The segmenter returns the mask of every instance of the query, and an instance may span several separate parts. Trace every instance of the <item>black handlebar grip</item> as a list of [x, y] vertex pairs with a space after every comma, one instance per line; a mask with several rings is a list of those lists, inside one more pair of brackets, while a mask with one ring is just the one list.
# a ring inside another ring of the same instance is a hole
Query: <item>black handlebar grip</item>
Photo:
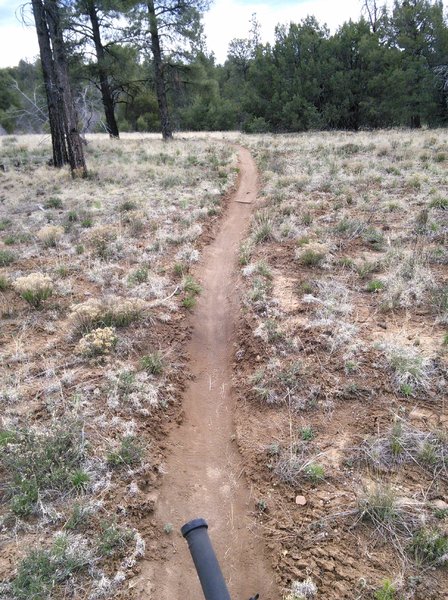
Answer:
[[206, 600], [231, 600], [226, 584], [207, 531], [208, 525], [204, 519], [200, 518], [187, 522], [181, 529], [181, 533], [188, 543], [189, 548], [203, 591]]

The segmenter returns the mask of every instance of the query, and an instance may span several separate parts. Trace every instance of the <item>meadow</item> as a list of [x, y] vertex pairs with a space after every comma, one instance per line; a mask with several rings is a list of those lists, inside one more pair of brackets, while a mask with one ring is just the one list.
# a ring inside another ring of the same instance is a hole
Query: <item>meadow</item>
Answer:
[[0, 580], [0, 598], [130, 598], [141, 560], [159, 562], [176, 524], [160, 524], [152, 516], [169, 446], [169, 429], [182, 418], [182, 394], [190, 372], [186, 348], [190, 317], [202, 289], [197, 272], [203, 248], [214, 236], [225, 215], [229, 195], [239, 179], [235, 142], [249, 148], [259, 168], [259, 199], [238, 258], [240, 310], [233, 354], [233, 387], [237, 400], [235, 436], [254, 495], [253, 529], [266, 544], [284, 600], [315, 598], [392, 600], [442, 598], [448, 587], [448, 449], [447, 378], [448, 356], [448, 135], [442, 130], [395, 130], [353, 133], [331, 132], [290, 135], [186, 134], [167, 144], [150, 134], [124, 134], [119, 141], [100, 135], [87, 136], [88, 179], [76, 180], [49, 165], [50, 141], [42, 136], [0, 137], [0, 400]]

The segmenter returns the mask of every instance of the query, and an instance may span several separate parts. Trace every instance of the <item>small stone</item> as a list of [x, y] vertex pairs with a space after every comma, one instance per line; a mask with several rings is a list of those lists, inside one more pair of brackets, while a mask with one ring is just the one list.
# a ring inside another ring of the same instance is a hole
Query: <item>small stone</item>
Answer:
[[298, 505], [303, 506], [307, 504], [307, 500], [304, 496], [300, 495], [297, 495], [295, 499], [295, 503]]
[[442, 500], [440, 499], [436, 499], [432, 504], [434, 508], [435, 509], [439, 510], [443, 510], [443, 511], [448, 509], [448, 504]]

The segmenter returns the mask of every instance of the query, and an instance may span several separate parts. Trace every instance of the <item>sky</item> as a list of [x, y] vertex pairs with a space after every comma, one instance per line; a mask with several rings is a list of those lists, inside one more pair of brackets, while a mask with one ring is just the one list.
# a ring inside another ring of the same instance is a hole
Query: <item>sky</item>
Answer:
[[[326, 23], [332, 32], [345, 21], [360, 18], [362, 0], [265, 0], [261, 1], [249, 0], [215, 0], [204, 18], [204, 23], [208, 49], [213, 51], [218, 62], [224, 62], [229, 42], [234, 38], [243, 38], [248, 36], [250, 16], [255, 12], [261, 26], [262, 42], [273, 42], [275, 26], [280, 23], [299, 22], [308, 15], [314, 15], [322, 25]], [[21, 58], [32, 60], [38, 53], [37, 40], [29, 8], [25, 8], [24, 17], [29, 26], [21, 24], [21, 7], [29, 3], [25, 0], [0, 0], [0, 67], [15, 66]]]

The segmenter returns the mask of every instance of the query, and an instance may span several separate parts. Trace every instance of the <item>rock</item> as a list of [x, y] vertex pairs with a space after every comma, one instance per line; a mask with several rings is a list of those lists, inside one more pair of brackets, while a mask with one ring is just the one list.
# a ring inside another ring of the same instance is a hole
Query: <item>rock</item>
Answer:
[[438, 500], [434, 500], [432, 503], [433, 508], [437, 510], [442, 510], [444, 511], [448, 509], [448, 504], [442, 500], [440, 499], [436, 499]]
[[295, 503], [298, 505], [303, 506], [307, 504], [307, 500], [304, 496], [300, 495], [297, 495], [295, 499]]

